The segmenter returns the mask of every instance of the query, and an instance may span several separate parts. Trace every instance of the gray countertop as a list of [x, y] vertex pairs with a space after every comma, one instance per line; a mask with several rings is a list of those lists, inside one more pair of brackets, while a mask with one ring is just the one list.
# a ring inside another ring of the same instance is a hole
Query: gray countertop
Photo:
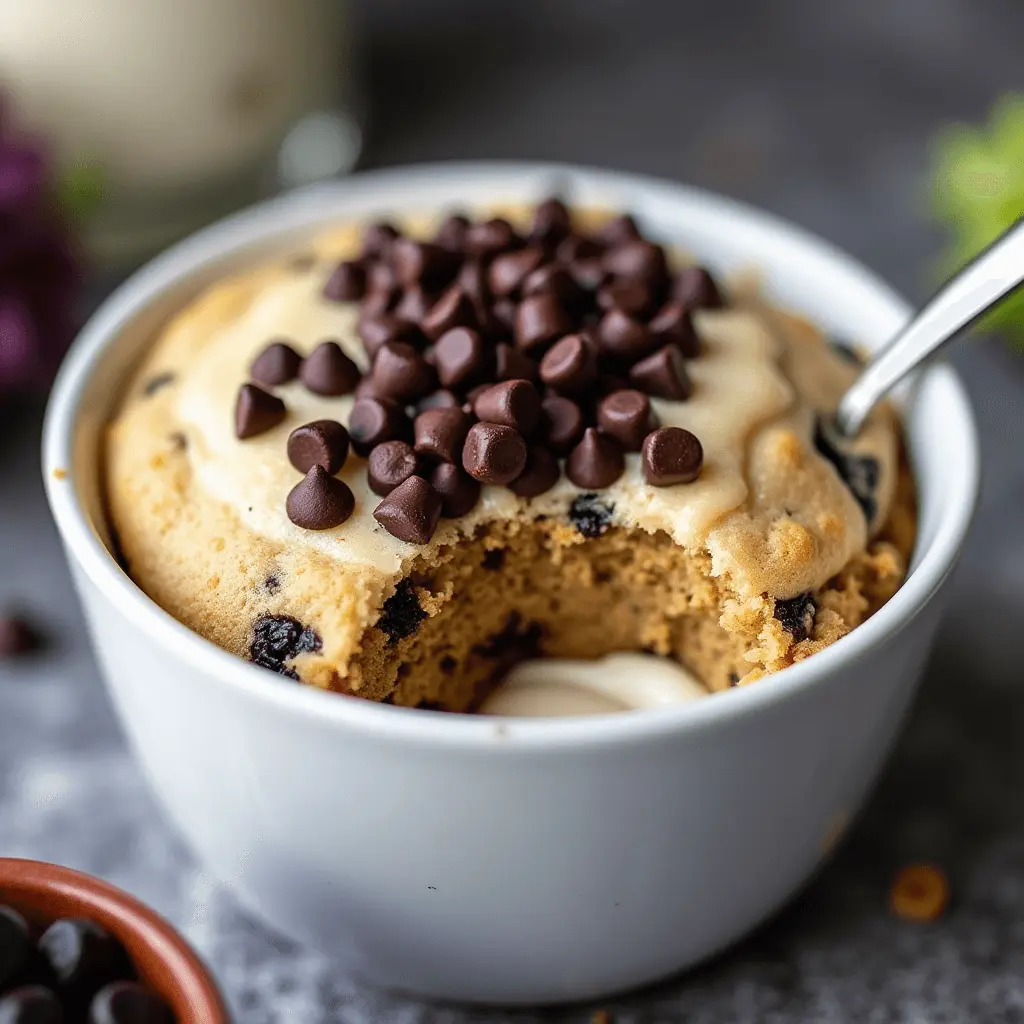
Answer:
[[[982, 117], [995, 94], [1020, 84], [1024, 7], [996, 0], [867, 0], [851, 4], [790, 0], [674, 4], [623, 0], [524, 0], [505, 2], [375, 0], [360, 10], [371, 108], [366, 165], [448, 158], [537, 157], [613, 166], [690, 181], [766, 206], [842, 245], [919, 300], [939, 242], [922, 215], [929, 138], [944, 120]], [[831, 864], [774, 921], [714, 963], [657, 988], [604, 1003], [616, 1021], [703, 1024], [818, 1022], [1024, 1022], [1024, 689], [1017, 645], [1024, 620], [1024, 460], [1020, 439], [1024, 362], [989, 338], [954, 356], [976, 403], [986, 459], [983, 495], [938, 645], [910, 723], [869, 805]], [[37, 452], [41, 404], [3, 399], [0, 409], [0, 606], [16, 602], [47, 623], [55, 646], [34, 659], [0, 665], [0, 853], [57, 860], [104, 876], [136, 893], [175, 921], [210, 961], [242, 1023], [587, 1021], [592, 1007], [514, 1015], [428, 1006], [362, 989], [316, 955], [276, 937], [252, 920], [197, 866], [162, 820], [121, 740], [95, 667], [40, 485]], [[954, 897], [947, 916], [929, 926], [897, 922], [887, 911], [887, 887], [894, 870], [915, 859], [936, 860], [949, 872]]]

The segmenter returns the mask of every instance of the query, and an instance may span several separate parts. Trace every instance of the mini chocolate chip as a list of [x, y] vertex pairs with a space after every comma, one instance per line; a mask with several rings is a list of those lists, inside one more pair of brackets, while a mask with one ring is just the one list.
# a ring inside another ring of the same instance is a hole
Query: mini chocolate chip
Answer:
[[313, 629], [306, 627], [290, 616], [276, 616], [266, 615], [254, 621], [252, 637], [249, 647], [249, 660], [257, 665], [293, 679], [299, 678], [295, 669], [286, 666], [286, 662], [302, 654], [318, 651], [322, 646], [321, 638]]
[[542, 402], [542, 435], [547, 445], [557, 456], [567, 456], [581, 439], [586, 425], [580, 406], [572, 400], [563, 396], [548, 396]]
[[434, 243], [450, 252], [459, 253], [464, 249], [466, 236], [470, 223], [469, 219], [461, 215], [453, 214], [447, 216], [440, 225], [434, 238]]
[[541, 380], [546, 384], [562, 392], [579, 395], [592, 385], [597, 377], [597, 362], [593, 351], [580, 335], [567, 335], [553, 345], [545, 354], [540, 362], [539, 371]]
[[566, 463], [566, 474], [572, 483], [581, 488], [600, 489], [610, 486], [621, 476], [625, 468], [625, 462], [621, 446], [614, 440], [599, 433], [595, 428], [589, 427], [584, 432], [583, 437], [570, 454]]
[[557, 198], [552, 197], [539, 203], [535, 210], [530, 232], [530, 239], [548, 246], [558, 243], [572, 232], [572, 223], [570, 214], [564, 202]]
[[426, 410], [417, 416], [414, 422], [414, 449], [417, 454], [452, 463], [461, 461], [461, 454], [466, 435], [472, 423], [471, 417], [460, 408], [436, 408]]
[[604, 244], [610, 247], [620, 246], [628, 242], [642, 241], [642, 235], [633, 217], [626, 214], [613, 217], [601, 227], [597, 234], [598, 239]]
[[352, 446], [358, 455], [365, 458], [374, 447], [384, 442], [400, 439], [408, 433], [408, 420], [398, 404], [386, 398], [365, 397], [357, 399], [353, 405], [349, 417], [348, 431]]
[[368, 355], [373, 359], [384, 344], [391, 342], [401, 342], [417, 348], [421, 347], [424, 341], [423, 334], [412, 321], [393, 313], [384, 313], [372, 316], [361, 316], [357, 324], [356, 330]]
[[441, 462], [433, 469], [430, 479], [431, 486], [442, 498], [442, 516], [446, 518], [458, 518], [467, 514], [477, 504], [481, 491], [481, 485], [462, 470], [459, 466], [449, 462]]
[[295, 485], [287, 496], [286, 509], [289, 518], [295, 525], [307, 530], [325, 530], [341, 525], [353, 514], [355, 504], [353, 492], [345, 482], [330, 475], [320, 464], [313, 464], [302, 481]]
[[390, 534], [403, 541], [414, 544], [426, 544], [433, 536], [442, 511], [442, 498], [421, 476], [410, 476], [381, 501], [374, 512], [374, 517]]
[[414, 413], [417, 415], [430, 409], [447, 408], [461, 408], [463, 404], [455, 394], [449, 390], [443, 389], [438, 389], [419, 401], [415, 407]]
[[442, 335], [437, 341], [434, 348], [434, 361], [438, 377], [442, 385], [449, 388], [462, 388], [479, 378], [486, 366], [486, 354], [484, 344], [478, 332], [468, 327], [456, 327]]
[[676, 345], [665, 345], [651, 355], [633, 365], [629, 373], [629, 379], [634, 386], [653, 396], [676, 401], [683, 401], [692, 395], [692, 386], [686, 370], [682, 354]]
[[362, 251], [364, 256], [377, 257], [385, 256], [389, 251], [394, 241], [401, 236], [399, 232], [391, 223], [381, 221], [367, 225], [363, 232], [362, 243]]
[[522, 284], [522, 296], [527, 297], [540, 294], [551, 294], [563, 304], [572, 305], [580, 298], [580, 287], [565, 268], [557, 264], [548, 264], [533, 271]]
[[541, 293], [529, 296], [520, 303], [516, 310], [514, 331], [517, 347], [531, 353], [571, 331], [572, 323], [565, 309], [559, 300], [552, 294]]
[[591, 539], [603, 535], [611, 525], [614, 506], [604, 501], [596, 493], [585, 493], [574, 498], [569, 507], [568, 515], [571, 522], [583, 536]]
[[[33, 622], [21, 615], [0, 616], [0, 659], [21, 657], [39, 650], [44, 646], [45, 638]], [[3, 968], [3, 954], [0, 950], [0, 982], [2, 982]]]
[[361, 375], [359, 368], [335, 341], [325, 341], [320, 344], [303, 360], [299, 374], [300, 380], [309, 391], [324, 396], [339, 396], [351, 393], [360, 381]]
[[661, 427], [648, 434], [642, 444], [642, 467], [645, 480], [651, 485], [661, 487], [693, 482], [699, 476], [703, 462], [703, 452], [701, 444], [697, 437], [689, 431], [678, 427]]
[[372, 373], [373, 382], [386, 394], [398, 400], [414, 400], [424, 396], [436, 388], [436, 376], [433, 370], [413, 347], [403, 342], [386, 342], [378, 351], [375, 358]]
[[496, 345], [494, 352], [495, 360], [495, 376], [498, 381], [521, 379], [536, 383], [538, 379], [538, 366], [534, 361], [508, 343], [503, 342]]
[[593, 239], [575, 234], [570, 234], [559, 244], [556, 255], [557, 261], [566, 265], [571, 265], [575, 263], [600, 257], [603, 250], [602, 245]]
[[14, 908], [7, 906], [0, 906], [0, 991], [2, 991], [18, 977], [27, 965], [33, 953], [33, 946], [28, 925], [24, 917]]
[[286, 415], [286, 406], [280, 398], [265, 391], [254, 384], [248, 383], [242, 385], [238, 393], [235, 412], [236, 436], [240, 439], [247, 439], [268, 431], [283, 421]]
[[315, 465], [321, 465], [329, 475], [334, 475], [344, 466], [349, 450], [349, 436], [345, 427], [338, 422], [328, 419], [309, 422], [292, 431], [287, 442], [287, 454], [290, 462], [299, 472], [306, 473]]
[[420, 624], [428, 617], [418, 601], [415, 586], [408, 578], [398, 581], [394, 592], [384, 603], [376, 627], [388, 636], [388, 645], [392, 646], [416, 632]]
[[557, 483], [560, 476], [560, 468], [556, 458], [549, 449], [541, 446], [531, 446], [528, 451], [525, 469], [507, 487], [519, 497], [532, 498], [549, 491]]
[[394, 310], [395, 316], [412, 324], [419, 324], [428, 314], [435, 304], [437, 297], [436, 293], [425, 289], [419, 285], [413, 285], [405, 288]]
[[175, 372], [165, 371], [148, 378], [143, 388], [143, 392], [146, 397], [151, 397], [159, 391], [173, 383], [177, 380]]
[[816, 603], [810, 593], [805, 593], [790, 599], [776, 599], [774, 604], [773, 617], [793, 636], [794, 642], [800, 642], [806, 639], [812, 634], [816, 612]]
[[656, 301], [655, 290], [645, 281], [630, 279], [619, 279], [603, 286], [598, 293], [597, 300], [599, 308], [606, 312], [615, 309], [619, 310], [631, 317], [643, 318], [650, 313]]
[[496, 423], [477, 423], [469, 430], [463, 450], [463, 467], [475, 479], [488, 484], [507, 484], [516, 478], [526, 465], [527, 449], [522, 434], [510, 426]]
[[262, 385], [272, 387], [290, 382], [297, 376], [302, 360], [298, 353], [286, 343], [278, 341], [272, 343], [265, 347], [252, 363], [250, 369], [250, 375], [253, 380]]
[[491, 292], [496, 296], [511, 296], [519, 290], [525, 278], [540, 266], [544, 259], [543, 251], [534, 245], [497, 256], [491, 263], [488, 274], [488, 280]]
[[367, 276], [365, 266], [357, 261], [347, 260], [339, 263], [331, 274], [323, 288], [323, 296], [329, 300], [339, 302], [352, 302], [361, 300], [367, 292]]
[[130, 976], [131, 968], [123, 947], [98, 923], [89, 919], [76, 917], [57, 919], [44, 931], [37, 944], [38, 951], [50, 970], [64, 996], [77, 1002], [83, 1001], [104, 984]]
[[646, 355], [655, 347], [655, 343], [647, 327], [620, 309], [613, 309], [604, 315], [597, 327], [597, 336], [601, 350], [621, 362], [630, 363]]
[[378, 444], [371, 451], [368, 458], [367, 473], [369, 485], [376, 494], [385, 496], [416, 473], [419, 467], [419, 461], [413, 448], [404, 441], [394, 440]]
[[26, 985], [14, 989], [0, 996], [0, 1024], [64, 1024], [65, 1018], [64, 1009], [57, 995], [49, 989], [41, 985]]
[[597, 408], [597, 422], [602, 431], [616, 440], [628, 451], [639, 451], [646, 437], [656, 425], [653, 411], [648, 397], [639, 391], [630, 389], [612, 391], [600, 401]]
[[263, 583], [264, 589], [271, 595], [279, 593], [281, 588], [281, 580], [277, 573], [270, 573], [265, 579]]
[[455, 327], [472, 325], [474, 318], [473, 306], [466, 294], [458, 284], [453, 284], [443, 293], [421, 322], [422, 329], [428, 338], [435, 341], [445, 333]]
[[873, 522], [877, 512], [876, 490], [880, 479], [880, 470], [878, 461], [870, 455], [861, 455], [841, 450], [830, 438], [820, 419], [816, 425], [814, 441], [817, 449], [822, 456], [832, 463], [840, 477], [847, 486], [862, 509], [869, 524]]
[[513, 379], [489, 386], [476, 397], [473, 404], [474, 413], [483, 422], [508, 426], [528, 437], [538, 424], [541, 410], [540, 397], [532, 383], [523, 379]]
[[466, 250], [474, 256], [486, 256], [512, 248], [517, 244], [518, 238], [508, 221], [502, 218], [493, 218], [486, 221], [471, 224], [466, 233]]
[[685, 358], [696, 358], [700, 353], [700, 341], [688, 309], [684, 304], [674, 301], [665, 305], [648, 324], [648, 328], [657, 344], [676, 344]]
[[506, 549], [502, 548], [492, 548], [485, 552], [481, 563], [482, 567], [490, 571], [500, 571], [504, 566], [506, 558]]
[[170, 1009], [161, 998], [138, 983], [131, 981], [119, 981], [107, 985], [96, 994], [90, 1005], [88, 1024], [174, 1024], [174, 1019]]
[[713, 309], [724, 307], [724, 302], [713, 276], [704, 267], [694, 266], [683, 269], [676, 277], [673, 287], [673, 298], [691, 310], [703, 308]]
[[608, 250], [604, 255], [603, 264], [605, 271], [617, 277], [639, 279], [654, 285], [664, 280], [667, 275], [667, 262], [664, 250], [661, 246], [645, 241], [629, 241]]

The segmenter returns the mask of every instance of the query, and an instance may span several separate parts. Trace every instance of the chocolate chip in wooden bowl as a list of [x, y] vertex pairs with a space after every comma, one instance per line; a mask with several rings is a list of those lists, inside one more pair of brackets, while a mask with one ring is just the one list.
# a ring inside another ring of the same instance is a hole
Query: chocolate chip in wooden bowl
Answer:
[[596, 336], [601, 351], [612, 358], [616, 363], [627, 365], [647, 355], [656, 347], [656, 343], [648, 327], [621, 309], [612, 309], [603, 316], [596, 328]]
[[251, 364], [250, 375], [253, 380], [262, 385], [268, 387], [283, 385], [295, 379], [298, 374], [302, 361], [301, 357], [288, 343], [276, 341], [267, 345]]
[[58, 996], [52, 990], [40, 985], [26, 985], [14, 989], [0, 996], [0, 1024], [65, 1024], [64, 1008]]
[[473, 419], [460, 408], [435, 408], [426, 410], [416, 417], [414, 424], [414, 450], [420, 457], [452, 463], [460, 463], [463, 444]]
[[441, 497], [423, 477], [411, 476], [382, 499], [373, 514], [377, 522], [393, 536], [408, 543], [417, 544], [426, 544], [432, 539], [442, 512], [443, 503]]
[[292, 431], [287, 442], [287, 454], [290, 462], [299, 472], [306, 473], [315, 465], [320, 465], [330, 476], [336, 474], [344, 465], [348, 455], [350, 443], [348, 431], [343, 425], [333, 420], [323, 419], [307, 423]]
[[337, 342], [329, 340], [321, 343], [303, 360], [299, 373], [299, 378], [307, 390], [322, 396], [339, 396], [351, 393], [360, 381], [362, 375], [357, 365], [342, 349]]
[[21, 913], [12, 907], [0, 905], [0, 993], [17, 981], [35, 952], [28, 923]]
[[174, 1017], [169, 1007], [159, 996], [134, 981], [117, 981], [104, 987], [94, 996], [89, 1009], [88, 1024], [174, 1024]]
[[351, 260], [344, 260], [337, 265], [325, 283], [323, 290], [323, 294], [326, 299], [336, 302], [355, 302], [363, 299], [367, 290], [367, 277], [365, 265], [361, 261]]
[[515, 379], [491, 385], [480, 392], [473, 401], [473, 409], [477, 418], [483, 422], [502, 425], [513, 428], [525, 437], [531, 435], [538, 424], [541, 412], [541, 399], [535, 387], [529, 380]]
[[458, 465], [448, 462], [443, 462], [435, 466], [430, 475], [431, 486], [442, 498], [442, 516], [446, 518], [458, 518], [467, 514], [474, 508], [480, 498], [481, 484], [471, 477]]
[[566, 462], [566, 474], [572, 483], [581, 488], [592, 490], [599, 490], [609, 486], [621, 477], [625, 469], [625, 460], [621, 446], [615, 440], [600, 433], [596, 428], [588, 427], [579, 443], [573, 448]]
[[695, 358], [700, 355], [701, 345], [688, 306], [675, 300], [666, 304], [649, 322], [648, 328], [656, 344], [675, 344], [685, 358]]
[[361, 397], [354, 402], [349, 417], [348, 432], [352, 446], [357, 455], [366, 458], [376, 445], [389, 441], [402, 439], [411, 434], [408, 418], [399, 404], [387, 398]]
[[440, 383], [446, 388], [464, 388], [477, 383], [488, 367], [488, 352], [480, 335], [476, 330], [466, 327], [457, 327], [448, 331], [437, 340], [433, 349], [434, 363]]
[[553, 453], [559, 456], [567, 456], [582, 438], [586, 423], [581, 407], [572, 399], [562, 396], [549, 396], [544, 398], [541, 404], [542, 414], [541, 433], [545, 443]]
[[235, 432], [238, 439], [243, 440], [260, 435], [278, 425], [285, 419], [287, 412], [284, 402], [278, 397], [251, 383], [245, 383], [239, 390], [236, 402], [235, 415]]
[[287, 662], [304, 653], [312, 653], [322, 649], [322, 641], [316, 631], [290, 616], [264, 615], [254, 622], [248, 653], [249, 660], [254, 664], [297, 681], [299, 677], [295, 669], [287, 666]]
[[645, 394], [634, 389], [619, 389], [611, 392], [601, 399], [597, 407], [597, 423], [602, 431], [619, 442], [625, 450], [631, 452], [640, 451], [644, 440], [656, 425], [656, 418], [649, 399]]
[[681, 270], [676, 276], [672, 290], [673, 298], [691, 310], [702, 309], [716, 309], [725, 306], [723, 298], [713, 277], [707, 269], [699, 266], [693, 266]]
[[490, 265], [488, 272], [488, 282], [491, 293], [496, 297], [507, 297], [518, 293], [526, 277], [539, 267], [544, 260], [544, 253], [537, 245], [528, 247], [496, 256]]
[[495, 377], [498, 381], [504, 381], [518, 379], [526, 380], [535, 384], [539, 378], [538, 366], [536, 362], [510, 344], [503, 342], [496, 344], [494, 351]]
[[387, 342], [380, 348], [375, 357], [371, 376], [375, 385], [385, 394], [399, 401], [411, 401], [423, 397], [436, 389], [437, 379], [434, 370], [412, 346], [403, 342]]
[[346, 522], [354, 512], [355, 502], [353, 493], [346, 483], [331, 475], [320, 464], [314, 464], [303, 479], [289, 492], [286, 502], [286, 510], [289, 518], [295, 525], [307, 530], [319, 531], [334, 528]]
[[517, 347], [526, 352], [534, 352], [545, 347], [556, 339], [572, 331], [573, 324], [563, 305], [553, 294], [541, 293], [526, 297], [516, 308], [514, 334]]
[[649, 433], [643, 442], [641, 452], [642, 469], [645, 480], [653, 486], [664, 487], [693, 482], [699, 476], [703, 463], [703, 450], [699, 439], [690, 431], [677, 427], [661, 427]]
[[593, 350], [579, 334], [570, 334], [560, 339], [545, 353], [540, 362], [539, 371], [541, 380], [547, 385], [567, 394], [578, 395], [590, 388], [596, 380], [598, 371], [597, 361]]
[[474, 424], [468, 433], [463, 450], [463, 467], [469, 475], [482, 483], [499, 485], [508, 484], [520, 474], [526, 465], [527, 449], [523, 435], [511, 426], [487, 422]]
[[804, 593], [789, 599], [775, 599], [773, 613], [773, 617], [793, 636], [794, 642], [800, 642], [806, 639], [813, 633], [814, 621], [816, 613], [816, 604], [813, 597], [810, 593]]
[[509, 489], [519, 497], [532, 498], [549, 491], [560, 479], [560, 468], [557, 458], [547, 447], [535, 445], [528, 449], [526, 464], [522, 472], [508, 484]]
[[692, 385], [686, 370], [683, 356], [678, 347], [670, 344], [664, 346], [632, 366], [629, 372], [629, 378], [633, 386], [655, 397], [676, 401], [685, 401], [692, 393]]
[[415, 451], [408, 443], [398, 440], [384, 442], [375, 446], [369, 454], [367, 469], [368, 482], [372, 490], [378, 495], [385, 496], [419, 471], [419, 460]]
[[116, 980], [130, 978], [133, 972], [126, 953], [121, 944], [96, 922], [82, 917], [56, 919], [50, 924], [39, 938], [37, 945], [38, 953], [54, 979], [62, 1000], [83, 1004], [102, 986]]

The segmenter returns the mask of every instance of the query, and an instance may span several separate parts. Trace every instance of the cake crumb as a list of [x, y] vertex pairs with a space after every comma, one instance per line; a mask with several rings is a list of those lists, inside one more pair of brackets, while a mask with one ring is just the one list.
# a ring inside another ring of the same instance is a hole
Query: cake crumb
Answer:
[[903, 920], [925, 922], [937, 919], [944, 912], [949, 900], [949, 885], [946, 875], [938, 866], [926, 863], [916, 863], [905, 867], [896, 875], [890, 890], [890, 905], [893, 912]]

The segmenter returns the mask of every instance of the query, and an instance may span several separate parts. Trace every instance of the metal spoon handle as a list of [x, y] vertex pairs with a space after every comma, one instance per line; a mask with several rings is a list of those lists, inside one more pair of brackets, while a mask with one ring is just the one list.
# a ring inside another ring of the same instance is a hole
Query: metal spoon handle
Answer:
[[856, 437], [872, 407], [905, 375], [935, 353], [961, 330], [979, 317], [1024, 281], [1024, 218], [1021, 218], [944, 286], [894, 338], [873, 357], [840, 401], [836, 416], [838, 431], [847, 437]]

